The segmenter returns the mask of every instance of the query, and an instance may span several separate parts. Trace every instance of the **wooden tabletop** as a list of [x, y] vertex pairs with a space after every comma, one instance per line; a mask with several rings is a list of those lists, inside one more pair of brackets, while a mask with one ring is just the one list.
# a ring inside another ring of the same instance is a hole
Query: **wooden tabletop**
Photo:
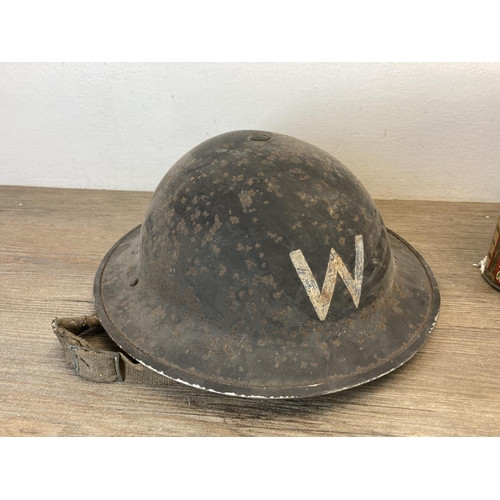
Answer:
[[78, 190], [0, 186], [0, 435], [83, 436], [111, 435], [128, 436], [194, 435], [199, 436], [270, 435], [462, 435], [485, 436], [500, 435], [500, 294], [483, 280], [476, 265], [486, 255], [500, 210], [500, 204], [405, 201], [376, 201], [386, 225], [407, 240], [422, 254], [435, 274], [441, 293], [441, 312], [436, 328], [417, 355], [400, 369], [371, 383], [336, 394], [301, 400], [249, 400], [216, 395], [178, 384], [160, 387], [126, 384], [99, 384], [81, 379], [65, 364], [62, 349], [50, 326], [53, 318], [94, 313], [92, 287], [95, 273], [104, 255], [121, 236], [141, 221], [152, 193]]

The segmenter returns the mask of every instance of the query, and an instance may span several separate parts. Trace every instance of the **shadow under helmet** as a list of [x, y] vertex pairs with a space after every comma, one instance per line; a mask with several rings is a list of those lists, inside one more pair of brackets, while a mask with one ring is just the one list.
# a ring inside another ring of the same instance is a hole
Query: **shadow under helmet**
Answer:
[[188, 152], [167, 172], [154, 193], [142, 224], [125, 235], [108, 252], [98, 270], [93, 288], [98, 317], [109, 335], [125, 352], [150, 369], [184, 384], [227, 395], [268, 398], [306, 397], [343, 390], [377, 378], [401, 366], [417, 352], [436, 324], [440, 299], [435, 279], [422, 257], [404, 240], [386, 228], [370, 195], [347, 168], [323, 150], [294, 138], [276, 133], [246, 130], [227, 133], [208, 140]]

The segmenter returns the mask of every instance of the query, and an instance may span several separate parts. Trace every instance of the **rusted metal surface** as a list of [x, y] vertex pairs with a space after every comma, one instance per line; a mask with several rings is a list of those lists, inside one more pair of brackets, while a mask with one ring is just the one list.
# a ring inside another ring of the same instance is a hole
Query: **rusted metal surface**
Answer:
[[484, 266], [481, 270], [484, 278], [491, 286], [500, 291], [500, 216], [490, 245], [489, 251], [485, 259]]
[[364, 383], [389, 372], [413, 357], [433, 329], [439, 310], [439, 293], [432, 273], [420, 255], [400, 237], [387, 230], [371, 197], [350, 171], [328, 153], [294, 138], [268, 132], [236, 131], [208, 140], [186, 154], [167, 173], [155, 192], [146, 213], [144, 223], [125, 235], [106, 255], [97, 273], [94, 288], [97, 313], [107, 332], [126, 352], [150, 368], [182, 383], [225, 394], [252, 397], [305, 397], [336, 391]]

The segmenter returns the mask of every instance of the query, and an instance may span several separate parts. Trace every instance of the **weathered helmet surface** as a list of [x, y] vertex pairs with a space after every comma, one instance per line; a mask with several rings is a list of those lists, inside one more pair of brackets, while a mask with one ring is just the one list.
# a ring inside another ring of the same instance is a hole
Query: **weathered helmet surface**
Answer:
[[154, 193], [142, 224], [123, 237], [107, 254], [96, 275], [94, 291], [98, 316], [111, 337], [131, 356], [152, 369], [178, 381], [215, 392], [247, 397], [304, 397], [337, 391], [367, 382], [397, 368], [415, 354], [434, 327], [439, 307], [439, 293], [432, 273], [420, 255], [402, 239], [386, 229], [374, 201], [352, 173], [328, 153], [295, 138], [270, 132], [236, 131], [207, 140], [183, 156], [167, 173]]

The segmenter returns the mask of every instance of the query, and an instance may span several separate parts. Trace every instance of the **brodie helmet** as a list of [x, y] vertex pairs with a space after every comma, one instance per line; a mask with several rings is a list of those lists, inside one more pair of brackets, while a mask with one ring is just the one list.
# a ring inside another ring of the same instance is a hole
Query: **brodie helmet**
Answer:
[[402, 365], [418, 351], [436, 324], [440, 299], [435, 279], [422, 257], [405, 240], [386, 228], [370, 195], [347, 168], [321, 149], [291, 137], [275, 133], [245, 130], [227, 133], [205, 141], [182, 157], [167, 173], [155, 191], [142, 224], [125, 235], [108, 251], [95, 276], [94, 292], [97, 315], [108, 334], [128, 354], [152, 370], [184, 384], [222, 394], [246, 397], [275, 398], [306, 397], [343, 390], [378, 378]]

